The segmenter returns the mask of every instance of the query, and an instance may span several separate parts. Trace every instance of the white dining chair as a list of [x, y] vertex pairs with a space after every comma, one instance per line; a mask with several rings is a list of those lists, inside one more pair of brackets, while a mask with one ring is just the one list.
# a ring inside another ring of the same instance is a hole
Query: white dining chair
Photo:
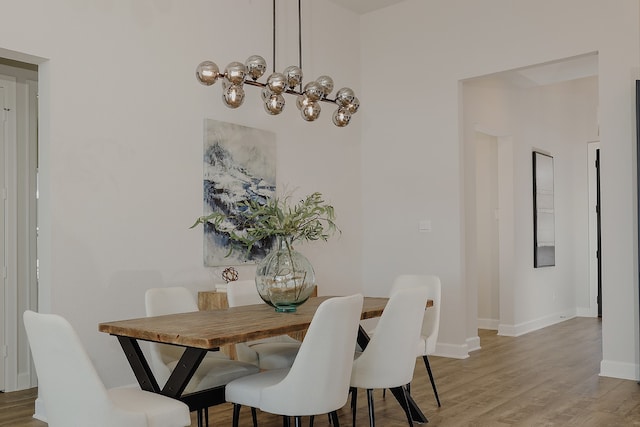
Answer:
[[158, 394], [129, 387], [106, 389], [77, 334], [68, 321], [59, 315], [49, 314], [41, 314], [31, 311], [24, 311], [23, 319], [38, 379], [38, 388], [45, 406], [48, 427], [94, 426], [99, 427], [178, 427], [189, 426], [191, 422], [188, 406], [180, 401]]
[[[237, 378], [259, 372], [259, 370], [255, 365], [229, 359], [222, 351], [209, 351], [202, 361], [183, 393], [191, 393], [224, 385]], [[145, 304], [147, 317], [198, 311], [197, 302], [189, 290], [183, 287], [168, 287], [166, 288], [152, 288], [147, 290], [145, 294]], [[152, 370], [159, 384], [165, 384], [178, 362], [185, 349], [179, 346], [150, 342], [150, 354]], [[204, 407], [197, 410], [198, 425], [208, 425], [208, 409]]]
[[238, 427], [240, 409], [242, 405], [259, 408], [263, 411], [283, 416], [287, 425], [290, 417], [295, 417], [295, 427], [301, 426], [302, 417], [329, 413], [334, 427], [339, 427], [337, 411], [347, 403], [351, 370], [363, 300], [361, 293], [351, 296], [331, 298], [321, 303], [314, 316], [293, 365], [288, 369], [272, 370], [234, 380], [226, 386], [225, 399], [234, 404], [233, 426]]
[[410, 383], [412, 379], [415, 365], [416, 351], [416, 344], [419, 338], [428, 293], [426, 288], [420, 287], [400, 289], [392, 293], [373, 334], [365, 349], [353, 362], [351, 382], [353, 425], [356, 423], [357, 389], [362, 388], [367, 390], [370, 426], [375, 427], [373, 389], [398, 389], [404, 398], [405, 412], [410, 426], [413, 426], [412, 417], [408, 409], [408, 402], [406, 385]]
[[[287, 335], [282, 335], [248, 342], [235, 344], [237, 359], [258, 366], [261, 370], [280, 369], [290, 367], [295, 359], [301, 344], [301, 342]], [[229, 307], [233, 307], [256, 304], [265, 304], [257, 291], [255, 281], [251, 280], [240, 280], [227, 283], [227, 299]]]
[[422, 323], [421, 336], [418, 345], [418, 357], [422, 357], [424, 363], [431, 383], [438, 407], [442, 407], [440, 401], [428, 356], [434, 354], [435, 352], [439, 329], [441, 300], [441, 282], [439, 277], [434, 275], [401, 275], [396, 278], [392, 287], [392, 292], [396, 291], [400, 289], [415, 287], [425, 287], [428, 291], [428, 299], [433, 300], [433, 306], [426, 309]]

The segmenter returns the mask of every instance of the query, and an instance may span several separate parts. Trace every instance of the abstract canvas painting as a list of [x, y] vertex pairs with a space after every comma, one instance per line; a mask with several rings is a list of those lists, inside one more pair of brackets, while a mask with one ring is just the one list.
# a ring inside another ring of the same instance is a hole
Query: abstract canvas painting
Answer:
[[[203, 159], [204, 163], [203, 186], [204, 216], [214, 212], [221, 212], [228, 215], [237, 210], [239, 202], [250, 200], [261, 202], [275, 195], [276, 185], [276, 138], [273, 132], [243, 126], [231, 123], [205, 119]], [[209, 223], [204, 226], [204, 266], [225, 266], [256, 262], [264, 257], [271, 248], [271, 242], [261, 242], [255, 245], [249, 253], [244, 250], [235, 250], [230, 254], [231, 242], [227, 233], [217, 231]]]

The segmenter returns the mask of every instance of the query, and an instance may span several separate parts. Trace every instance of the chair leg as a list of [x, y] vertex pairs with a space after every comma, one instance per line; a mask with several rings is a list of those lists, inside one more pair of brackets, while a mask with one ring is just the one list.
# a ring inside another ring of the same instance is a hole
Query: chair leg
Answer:
[[373, 389], [367, 389], [368, 404], [370, 427], [375, 427], [374, 405], [373, 396]]
[[352, 419], [352, 426], [355, 427], [356, 423], [357, 400], [357, 388], [353, 387], [351, 387], [352, 398], [351, 399]]
[[408, 421], [410, 427], [413, 427], [413, 421], [410, 409], [409, 408], [408, 397], [407, 399], [408, 393], [405, 387], [400, 387], [404, 400], [405, 413], [407, 417]]
[[302, 417], [300, 416], [296, 416], [294, 417], [295, 427], [302, 427]]
[[205, 416], [205, 427], [208, 427], [209, 425], [209, 418], [208, 407], [207, 407], [203, 409]]
[[314, 423], [314, 416], [312, 415], [310, 416], [309, 427], [313, 427]]
[[257, 427], [257, 419], [256, 408], [252, 406], [251, 411], [253, 423], [253, 427]]
[[239, 423], [239, 417], [241, 405], [239, 404], [234, 403], [233, 408], [233, 418], [232, 423], [233, 427], [238, 427]]
[[428, 358], [427, 355], [424, 355], [423, 358], [430, 380], [434, 393], [437, 403], [438, 407], [441, 407], [441, 405], [436, 386]]
[[283, 427], [290, 427], [290, 418], [287, 416], [283, 416]]
[[339, 423], [337, 411], [334, 411], [329, 414], [332, 421], [332, 423], [335, 427], [339, 427]]
[[197, 412], [197, 423], [198, 427], [203, 427], [203, 421], [202, 408], [198, 409], [197, 408], [196, 414]]

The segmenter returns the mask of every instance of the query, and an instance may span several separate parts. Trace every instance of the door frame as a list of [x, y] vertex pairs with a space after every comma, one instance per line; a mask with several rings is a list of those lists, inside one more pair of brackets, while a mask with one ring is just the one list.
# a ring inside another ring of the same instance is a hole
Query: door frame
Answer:
[[599, 193], [597, 157], [600, 147], [600, 141], [591, 141], [587, 143], [588, 177], [588, 195], [589, 193], [588, 208], [589, 250], [589, 306], [587, 315], [591, 317], [597, 317], [599, 313], [600, 297], [599, 292], [600, 282], [599, 253], [599, 244], [600, 240], [598, 203]]

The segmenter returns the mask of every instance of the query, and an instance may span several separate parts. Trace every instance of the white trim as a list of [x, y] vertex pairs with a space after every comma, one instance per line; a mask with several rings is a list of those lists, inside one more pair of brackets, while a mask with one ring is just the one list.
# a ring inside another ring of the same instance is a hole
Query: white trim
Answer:
[[466, 340], [468, 351], [469, 352], [475, 351], [481, 349], [479, 336], [474, 336], [476, 337], [467, 338]]
[[575, 310], [567, 310], [565, 311], [556, 313], [530, 321], [514, 325], [510, 325], [500, 324], [498, 328], [498, 336], [508, 336], [515, 337], [547, 327], [570, 319], [576, 317]]
[[46, 415], [46, 411], [44, 403], [42, 398], [39, 396], [35, 401], [35, 409], [33, 417], [34, 418], [46, 423], [48, 422]]
[[640, 367], [638, 364], [617, 362], [616, 361], [602, 360], [600, 366], [600, 376], [632, 380], [640, 380]]
[[600, 148], [600, 143], [597, 141], [587, 143], [588, 153], [588, 212], [589, 254], [589, 313], [584, 315], [586, 317], [597, 317], [598, 313], [597, 297], [598, 295], [597, 285], [598, 279], [598, 269], [596, 253], [597, 251], [597, 215], [596, 211], [597, 197], [597, 177], [595, 164], [596, 158], [596, 150]]
[[437, 343], [435, 352], [433, 356], [446, 357], [460, 359], [465, 359], [469, 357], [467, 344], [461, 345], [449, 344]]

